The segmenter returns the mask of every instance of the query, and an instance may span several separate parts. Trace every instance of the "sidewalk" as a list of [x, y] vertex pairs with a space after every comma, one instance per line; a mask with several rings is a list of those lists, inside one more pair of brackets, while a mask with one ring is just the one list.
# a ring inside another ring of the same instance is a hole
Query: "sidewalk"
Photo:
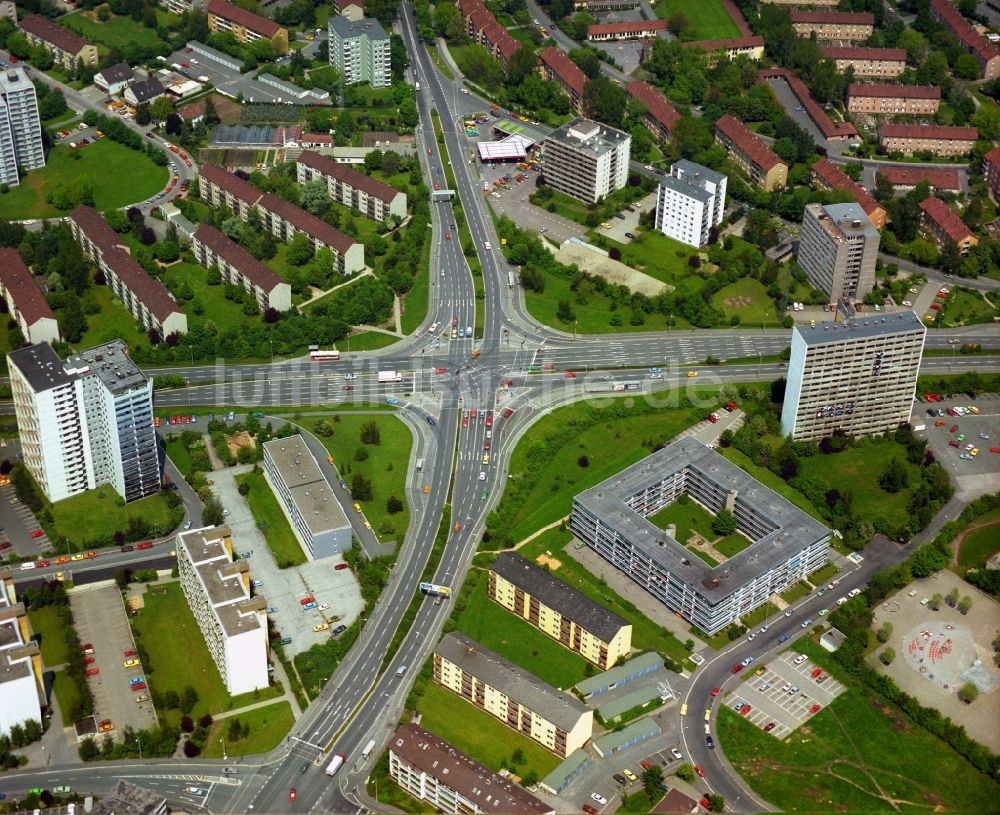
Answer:
[[465, 78], [462, 72], [454, 61], [445, 40], [440, 37], [436, 39], [435, 44], [440, 57], [448, 66], [454, 74], [457, 81]]

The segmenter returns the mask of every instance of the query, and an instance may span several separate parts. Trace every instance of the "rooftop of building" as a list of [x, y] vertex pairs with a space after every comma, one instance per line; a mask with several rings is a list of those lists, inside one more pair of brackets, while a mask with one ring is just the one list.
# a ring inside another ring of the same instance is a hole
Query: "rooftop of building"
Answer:
[[653, 650], [638, 655], [601, 673], [581, 680], [574, 688], [585, 697], [596, 691], [622, 682], [625, 678], [638, 671], [643, 671], [653, 668], [661, 668], [664, 664], [663, 658]]
[[670, 130], [680, 118], [680, 115], [659, 91], [647, 83], [641, 80], [634, 80], [626, 86], [627, 92], [644, 105], [651, 116], [659, 123]]
[[208, 14], [216, 15], [238, 24], [249, 30], [270, 38], [282, 30], [282, 26], [270, 19], [224, 0], [209, 0], [206, 10]]
[[55, 319], [54, 315], [31, 273], [15, 249], [3, 247], [0, 251], [0, 286], [10, 294], [18, 309], [28, 326], [34, 325], [39, 319]]
[[27, 380], [31, 388], [36, 392], [42, 392], [71, 383], [74, 377], [66, 372], [62, 361], [49, 343], [39, 343], [10, 351], [7, 356], [10, 363], [17, 367]]
[[906, 311], [858, 319], [842, 322], [826, 322], [808, 326], [798, 325], [794, 330], [808, 346], [813, 346], [835, 343], [860, 341], [905, 332], [913, 332], [926, 333], [926, 328], [913, 311]]
[[930, 196], [918, 204], [924, 215], [928, 218], [946, 234], [948, 238], [957, 243], [974, 236], [973, 232], [944, 201], [934, 196]]
[[712, 200], [713, 195], [693, 181], [687, 178], [678, 178], [672, 175], [660, 177], [659, 182], [661, 186], [687, 197], [694, 199], [703, 203], [707, 203]]
[[132, 79], [135, 75], [131, 66], [126, 62], [120, 62], [103, 69], [98, 74], [110, 83], [117, 82], [121, 82]]
[[552, 131], [547, 137], [546, 142], [554, 141], [570, 147], [579, 152], [587, 153], [594, 157], [599, 157], [630, 139], [629, 134], [606, 125], [586, 119], [578, 117]]
[[92, 811], [90, 815], [155, 815], [166, 811], [166, 799], [158, 793], [123, 780], [119, 779], [114, 786], [109, 794], [100, 799]]
[[7, 94], [30, 89], [34, 92], [34, 87], [23, 68], [8, 67], [8, 68], [0, 72], [0, 93]]
[[[786, 562], [806, 547], [829, 536], [829, 530], [779, 494], [765, 486], [714, 450], [691, 438], [684, 438], [669, 444], [603, 482], [577, 495], [573, 501], [603, 520], [604, 524], [617, 531], [634, 546], [673, 575], [696, 587], [699, 593], [711, 602], [720, 600], [753, 578]], [[770, 525], [772, 530], [723, 563], [712, 567], [626, 504], [630, 499], [667, 478], [686, 471], [696, 472], [700, 479], [712, 483], [723, 493], [737, 492], [737, 502], [753, 508], [756, 514]]]
[[765, 171], [769, 170], [776, 165], [784, 163], [770, 147], [760, 139], [740, 120], [729, 114], [725, 114], [716, 121], [715, 125], [717, 130], [725, 136], [760, 168]]
[[563, 49], [550, 45], [540, 52], [538, 58], [545, 65], [557, 76], [562, 83], [570, 87], [578, 96], [582, 97], [587, 78], [583, 71], [569, 57]]
[[790, 13], [792, 23], [837, 24], [862, 25], [874, 25], [875, 20], [873, 12], [850, 12], [815, 10], [794, 9]]
[[978, 137], [977, 127], [924, 124], [888, 124], [881, 125], [880, 133], [883, 138], [933, 139], [938, 140], [976, 141]]
[[553, 809], [507, 778], [499, 776], [436, 735], [415, 724], [407, 723], [400, 726], [390, 740], [389, 749], [409, 765], [431, 776], [475, 805], [480, 812], [502, 815], [552, 815]]
[[317, 461], [306, 445], [301, 434], [269, 441], [264, 444], [264, 451], [273, 463], [310, 530], [315, 533], [344, 528], [350, 525], [346, 515]]
[[574, 697], [555, 689], [524, 669], [457, 631], [453, 631], [445, 635], [435, 649], [436, 654], [504, 694], [563, 730], [568, 732], [574, 728], [581, 717], [589, 714], [590, 710]]
[[630, 34], [651, 31], [666, 30], [668, 20], [656, 19], [654, 20], [646, 20], [615, 22], [595, 24], [588, 26], [588, 36], [592, 36], [604, 34]]
[[285, 281], [268, 266], [214, 227], [208, 224], [200, 224], [194, 234], [195, 239], [209, 247], [217, 255], [236, 268], [246, 278], [265, 292], [269, 292]]
[[680, 43], [684, 47], [697, 47], [707, 51], [739, 49], [763, 47], [765, 43], [763, 37], [752, 35], [745, 35], [740, 37], [690, 41]]
[[907, 50], [897, 48], [885, 48], [858, 46], [822, 46], [821, 51], [823, 56], [832, 59], [905, 62], [907, 58]]
[[342, 255], [346, 253], [359, 242], [317, 217], [298, 206], [272, 193], [264, 193], [259, 202], [260, 206], [279, 217], [300, 231], [330, 247]]
[[89, 43], [77, 34], [62, 26], [46, 18], [36, 14], [29, 14], [18, 22], [19, 27], [30, 33], [70, 54], [77, 54]]
[[659, 735], [661, 731], [660, 727], [652, 717], [646, 717], [632, 723], [620, 730], [608, 733], [593, 740], [593, 747], [606, 756], [629, 744]]
[[388, 39], [388, 35], [378, 20], [371, 18], [363, 18], [359, 20], [351, 20], [344, 16], [338, 15], [329, 18], [329, 29], [336, 32], [343, 39], [349, 39], [365, 35], [370, 39]]
[[845, 203], [824, 205], [813, 203], [806, 206], [806, 211], [816, 216], [820, 225], [833, 238], [838, 241], [842, 241], [857, 237], [862, 237], [868, 239], [880, 239], [880, 234], [874, 226], [863, 208], [857, 203], [849, 202]]
[[388, 203], [402, 193], [391, 186], [371, 177], [348, 165], [317, 153], [311, 150], [304, 150], [295, 161], [352, 186], [379, 200]]
[[964, 17], [959, 9], [948, 0], [932, 0], [931, 9], [939, 14], [942, 19], [947, 21], [948, 25], [956, 36], [968, 46], [975, 50], [978, 56], [985, 61], [996, 58], [1000, 53], [994, 44], [976, 30], [974, 26]]
[[846, 175], [838, 166], [826, 158], [822, 158], [813, 164], [811, 168], [814, 174], [833, 189], [847, 191], [853, 194], [864, 211], [868, 215], [880, 209], [884, 209], [866, 188]]
[[68, 372], [83, 375], [89, 374], [98, 377], [112, 394], [125, 392], [146, 386], [148, 379], [128, 355], [127, 345], [119, 339], [82, 351], [65, 359], [65, 367]]
[[941, 99], [941, 90], [939, 86], [929, 85], [905, 85], [885, 83], [853, 83], [848, 86], [848, 96], [882, 98], [929, 99]]
[[226, 170], [222, 166], [210, 163], [202, 163], [199, 168], [199, 176], [207, 181], [248, 204], [253, 204], [261, 199], [263, 192], [241, 177]]
[[[876, 171], [894, 185], [903, 186], [915, 186], [922, 181], [927, 181], [932, 188], [957, 191], [961, 189], [961, 183], [959, 174], [957, 170], [938, 170], [927, 168], [896, 167], [880, 166]], [[997, 148], [996, 153], [1000, 158], [1000, 148]]]

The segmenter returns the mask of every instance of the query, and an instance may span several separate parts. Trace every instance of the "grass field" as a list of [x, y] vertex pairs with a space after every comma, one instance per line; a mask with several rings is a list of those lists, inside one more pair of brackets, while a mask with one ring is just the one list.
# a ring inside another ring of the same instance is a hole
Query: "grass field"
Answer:
[[[289, 701], [282, 701], [274, 704], [259, 708], [231, 717], [215, 721], [210, 728], [206, 742], [201, 754], [202, 758], [222, 758], [224, 754], [223, 749], [223, 739], [225, 738], [225, 755], [232, 756], [252, 755], [265, 753], [277, 747], [294, 725], [294, 718]], [[245, 725], [249, 725], [250, 733], [246, 738], [233, 741], [225, 737], [232, 717], [238, 720]]]
[[88, 328], [80, 342], [76, 344], [77, 349], [90, 348], [115, 339], [122, 339], [128, 346], [147, 339], [146, 332], [140, 332], [134, 318], [121, 301], [117, 299], [107, 286], [91, 286], [82, 297], [85, 309], [88, 304], [95, 304], [101, 309], [99, 314], [87, 315]]
[[567, 689], [584, 678], [586, 661], [488, 598], [488, 581], [484, 570], [472, 575], [477, 582], [465, 610], [456, 621], [458, 630], [534, 674], [547, 683], [558, 688]]
[[[46, 167], [31, 171], [21, 178], [20, 185], [0, 196], [0, 219], [24, 219], [53, 217], [66, 215], [46, 201], [47, 194], [61, 183], [68, 184], [78, 177], [86, 175], [92, 182], [95, 208], [99, 210], [118, 208], [149, 197], [163, 188], [168, 180], [168, 169], [156, 165], [145, 155], [105, 139], [76, 150], [57, 144], [49, 151]], [[129, 167], [128, 183], [123, 185], [119, 174], [108, 171], [110, 167]]]
[[66, 16], [60, 19], [60, 24], [76, 32], [86, 39], [109, 48], [121, 49], [130, 45], [144, 46], [155, 50], [166, 45], [157, 35], [155, 29], [151, 29], [127, 16], [116, 16], [106, 22], [100, 22], [92, 19], [86, 12], [81, 11]]
[[811, 589], [805, 582], [799, 581], [783, 592], [780, 595], [785, 602], [790, 604], [810, 593]]
[[[371, 481], [373, 498], [369, 501], [360, 501], [366, 517], [381, 540], [402, 541], [409, 523], [409, 509], [406, 502], [405, 488], [408, 463], [412, 444], [412, 436], [407, 426], [393, 415], [354, 415], [326, 417], [333, 425], [334, 431], [331, 437], [317, 436], [332, 456], [341, 476], [350, 486], [354, 475], [359, 474]], [[362, 445], [360, 438], [361, 425], [373, 420], [379, 428], [381, 443], [377, 445]], [[394, 514], [387, 513], [386, 502], [391, 495], [403, 500], [404, 510]], [[317, 417], [304, 417], [298, 422], [311, 431], [316, 426]], [[356, 453], [363, 446], [370, 456], [364, 461], [356, 461]]]
[[779, 326], [781, 314], [777, 315], [774, 302], [767, 294], [767, 288], [758, 280], [747, 277], [736, 281], [715, 293], [712, 297], [711, 304], [725, 311], [728, 316], [739, 316], [743, 327], [754, 327], [766, 325]]
[[780, 477], [765, 468], [756, 466], [753, 461], [734, 447], [723, 448], [719, 447], [718, 451], [731, 461], [736, 464], [766, 486], [782, 495], [805, 512], [818, 520], [822, 520], [822, 517], [818, 511], [806, 497], [790, 486]]
[[[226, 299], [224, 285], [207, 285], [208, 270], [195, 263], [177, 262], [165, 269], [160, 277], [162, 281], [182, 305], [188, 316], [190, 330], [200, 329], [208, 322], [220, 327], [244, 325], [252, 321], [259, 321], [259, 317], [244, 315], [242, 303]], [[190, 301], [185, 301], [176, 295], [183, 285], [189, 287], [194, 296]], [[197, 315], [193, 307], [197, 303], [203, 307], [203, 314]]]
[[958, 568], [961, 575], [969, 568], [982, 568], [986, 560], [1000, 549], [1000, 526], [1000, 510], [995, 510], [979, 518], [974, 522], [981, 527], [968, 533], [962, 541], [958, 561]]
[[559, 757], [551, 753], [534, 741], [520, 735], [490, 715], [480, 710], [454, 693], [430, 681], [418, 705], [418, 709], [422, 715], [421, 725], [495, 771], [500, 769], [505, 760], [510, 766], [512, 754], [519, 748], [526, 758], [526, 764], [517, 767], [518, 774], [522, 776], [534, 770], [542, 779], [560, 763]]
[[53, 691], [59, 706], [63, 725], [68, 727], [74, 725], [69, 715], [69, 711], [72, 710], [80, 696], [77, 686], [67, 675], [65, 671], [59, 671], [54, 674]]
[[366, 331], [349, 337], [340, 343], [341, 350], [348, 351], [362, 351], [375, 350], [387, 347], [400, 341], [401, 337], [376, 331]]
[[689, 258], [695, 253], [694, 249], [653, 230], [640, 230], [636, 239], [625, 245], [605, 238], [608, 245], [618, 248], [621, 253], [621, 262], [674, 287], [678, 287], [685, 278], [691, 277], [691, 271], [688, 265]]
[[938, 323], [943, 327], [949, 327], [991, 322], [998, 314], [998, 310], [978, 292], [961, 288], [953, 289], [942, 309], [937, 314]]
[[65, 626], [56, 606], [45, 606], [28, 610], [28, 616], [32, 632], [40, 637], [40, 645], [42, 660], [46, 668], [51, 668], [65, 663], [69, 657], [69, 652], [64, 635]]
[[649, 516], [647, 520], [659, 528], [665, 530], [668, 524], [672, 523], [676, 524], [676, 541], [685, 545], [691, 536], [692, 532], [696, 532], [708, 540], [714, 540], [716, 536], [711, 527], [713, 516], [691, 499], [686, 503], [675, 501], [653, 515]]
[[655, 5], [656, 15], [662, 19], [669, 19], [679, 12], [688, 18], [689, 24], [687, 32], [692, 40], [707, 40], [740, 37], [740, 32], [720, 0], [702, 0], [696, 3], [689, 0], [658, 0]]
[[235, 477], [238, 483], [250, 485], [250, 491], [245, 498], [258, 527], [262, 531], [279, 567], [285, 568], [306, 563], [306, 558], [296, 537], [276, 498], [262, 473], [252, 471]]
[[864, 690], [850, 689], [784, 741], [776, 740], [731, 711], [723, 708], [718, 719], [718, 737], [727, 757], [753, 788], [779, 810], [792, 812], [933, 811], [989, 811], [1000, 797], [1000, 785], [975, 769], [940, 740], [917, 727], [900, 712]]
[[186, 477], [190, 477], [193, 473], [191, 458], [188, 448], [181, 442], [179, 438], [173, 438], [166, 442], [166, 454], [182, 474]]
[[87, 547], [88, 543], [102, 536], [112, 535], [116, 531], [126, 531], [130, 517], [140, 517], [155, 525], [168, 524], [171, 519], [171, 512], [163, 496], [158, 494], [132, 502], [124, 506], [117, 506], [116, 501], [117, 495], [112, 487], [104, 486], [60, 501], [50, 506], [54, 527], [56, 534], [67, 538], [75, 549], [80, 550]]

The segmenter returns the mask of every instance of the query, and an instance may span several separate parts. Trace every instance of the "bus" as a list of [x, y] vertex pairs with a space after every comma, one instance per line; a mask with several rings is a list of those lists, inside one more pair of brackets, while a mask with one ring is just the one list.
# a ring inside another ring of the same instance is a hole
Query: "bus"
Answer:
[[344, 763], [346, 757], [342, 754], [335, 754], [325, 771], [328, 776], [334, 776]]
[[365, 746], [361, 754], [364, 759], [368, 759], [373, 751], [376, 745], [375, 739], [371, 739]]
[[450, 596], [450, 587], [426, 582], [421, 582], [419, 585], [420, 590], [427, 595], [446, 598]]
[[515, 276], [513, 271], [508, 271], [508, 283], [510, 290], [516, 287], [516, 281]]
[[319, 362], [338, 361], [340, 358], [340, 352], [336, 350], [311, 350], [309, 354], [310, 361]]

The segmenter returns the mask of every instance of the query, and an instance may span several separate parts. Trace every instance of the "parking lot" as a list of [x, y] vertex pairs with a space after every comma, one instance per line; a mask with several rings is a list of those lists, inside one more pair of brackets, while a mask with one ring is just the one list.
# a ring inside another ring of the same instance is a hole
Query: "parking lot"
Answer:
[[241, 94], [246, 100], [254, 102], [286, 102], [298, 104], [303, 101], [283, 93], [277, 88], [257, 82], [254, 78], [256, 71], [243, 74], [238, 70], [185, 47], [167, 56], [165, 67], [178, 71], [174, 66], [180, 66], [179, 72], [188, 76], [192, 80], [199, 81], [199, 77], [207, 77], [207, 82], [216, 88], [234, 96]]
[[[954, 395], [938, 394], [943, 400], [935, 402], [915, 402], [911, 421], [915, 426], [926, 425], [924, 433], [938, 461], [952, 477], [964, 498], [1000, 490], [1000, 453], [992, 452], [993, 448], [1000, 450], [1000, 395], [985, 394], [973, 399], [965, 394]], [[968, 412], [964, 415], [947, 415], [947, 409], [977, 409], [978, 413]], [[946, 413], [943, 417], [930, 415], [931, 411]], [[925, 400], [927, 394], [919, 394]]]
[[724, 704], [744, 716], [750, 722], [779, 739], [783, 738], [828, 705], [846, 689], [842, 684], [817, 667], [809, 660], [792, 652], [785, 652], [760, 669], [734, 691], [727, 693]]
[[157, 721], [148, 689], [129, 693], [129, 680], [145, 676], [141, 665], [126, 668], [124, 662], [139, 659], [126, 653], [136, 650], [121, 593], [116, 584], [97, 583], [71, 591], [70, 600], [75, 625], [81, 644], [94, 646], [93, 662], [87, 665], [87, 670], [98, 672], [87, 678], [94, 700], [95, 719], [98, 723], [109, 719], [115, 728], [110, 734], [116, 738], [127, 726], [137, 731], [155, 726]]
[[602, 225], [594, 231], [620, 243], [630, 243], [632, 239], [629, 235], [635, 235], [638, 229], [640, 216], [647, 211], [654, 210], [656, 206], [657, 192], [653, 192], [631, 205], [631, 209], [626, 208], [606, 222], [607, 226]]
[[[8, 485], [0, 488], [0, 544], [3, 548], [0, 553], [6, 561], [13, 553], [20, 557], [35, 558], [51, 552], [53, 548], [51, 542], [44, 533], [31, 510], [17, 499], [13, 486]], [[2, 546], [9, 542], [11, 546]]]

